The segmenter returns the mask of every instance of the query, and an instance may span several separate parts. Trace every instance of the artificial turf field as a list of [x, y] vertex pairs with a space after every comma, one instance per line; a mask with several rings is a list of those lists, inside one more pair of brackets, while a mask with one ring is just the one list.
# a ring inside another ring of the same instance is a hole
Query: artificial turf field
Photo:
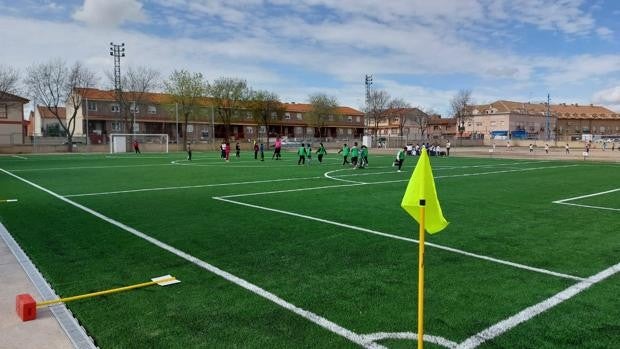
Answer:
[[[141, 282], [170, 273], [183, 282], [172, 286], [147, 288], [66, 304], [101, 348], [134, 348], [243, 347], [272, 348], [385, 346], [392, 348], [413, 347], [417, 322], [417, 224], [399, 206], [417, 157], [407, 157], [401, 174], [391, 167], [393, 155], [372, 155], [367, 170], [341, 166], [341, 159], [331, 151], [321, 165], [298, 166], [295, 154], [285, 152], [283, 161], [257, 161], [247, 152], [225, 164], [217, 153], [194, 153], [193, 162], [186, 161], [184, 153], [154, 154], [31, 155], [0, 158], [0, 199], [19, 199], [13, 203], [0, 203], [0, 220], [60, 296], [69, 296]], [[609, 163], [451, 157], [431, 158], [439, 198], [449, 226], [440, 233], [426, 236], [425, 331], [426, 347], [535, 348], [618, 348], [620, 342], [620, 165]]]

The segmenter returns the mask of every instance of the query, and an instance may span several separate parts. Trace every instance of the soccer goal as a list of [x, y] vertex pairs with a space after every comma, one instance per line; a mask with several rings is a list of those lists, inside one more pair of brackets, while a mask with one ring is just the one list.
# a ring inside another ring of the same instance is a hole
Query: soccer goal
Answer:
[[168, 134], [110, 134], [110, 153], [117, 153], [134, 152], [134, 141], [137, 141], [141, 153], [142, 152], [151, 152], [168, 153], [169, 150], [168, 145], [169, 138]]

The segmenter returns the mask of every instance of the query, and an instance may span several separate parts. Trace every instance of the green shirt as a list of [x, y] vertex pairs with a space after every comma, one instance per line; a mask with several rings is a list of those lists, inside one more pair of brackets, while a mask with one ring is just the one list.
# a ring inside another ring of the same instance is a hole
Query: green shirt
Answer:
[[400, 160], [404, 160], [405, 158], [405, 151], [401, 149], [401, 151], [400, 149], [397, 155], [397, 159]]
[[345, 146], [342, 150], [343, 156], [345, 156], [345, 157], [349, 155], [349, 147]]
[[358, 157], [359, 153], [359, 149], [357, 147], [353, 147], [352, 149], [351, 147], [351, 157]]
[[363, 157], [367, 157], [368, 155], [368, 149], [366, 148], [362, 148], [361, 151], [361, 156]]
[[322, 146], [317, 150], [317, 154], [321, 155], [325, 155], [326, 153], [326, 151], [324, 147]]
[[299, 147], [298, 151], [298, 155], [301, 156], [305, 156], [306, 154], [306, 152], [305, 147], [301, 146], [303, 147]]

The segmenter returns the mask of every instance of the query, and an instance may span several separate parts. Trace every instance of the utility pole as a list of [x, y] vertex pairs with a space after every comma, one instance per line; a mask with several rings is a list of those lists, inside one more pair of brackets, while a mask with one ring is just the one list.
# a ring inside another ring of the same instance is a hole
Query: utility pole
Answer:
[[550, 128], [550, 94], [548, 93], [547, 103], [546, 118], [546, 140], [549, 141], [550, 141], [550, 135], [551, 137]]
[[[114, 87], [117, 100], [119, 104], [119, 116], [122, 121], [124, 109], [123, 107], [122, 92], [121, 80], [120, 59], [121, 57], [125, 57], [125, 43], [118, 44], [114, 44], [113, 42], [110, 42], [110, 56], [114, 56]], [[132, 127], [133, 130], [133, 124]]]

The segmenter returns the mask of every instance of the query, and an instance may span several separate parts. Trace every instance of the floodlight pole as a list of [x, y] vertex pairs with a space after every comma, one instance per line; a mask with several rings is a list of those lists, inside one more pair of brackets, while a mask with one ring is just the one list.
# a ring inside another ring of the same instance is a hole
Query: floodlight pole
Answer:
[[[119, 118], [122, 119], [123, 115], [123, 111], [122, 90], [121, 81], [120, 58], [125, 56], [125, 43], [117, 44], [112, 43], [114, 42], [110, 42], [110, 50], [109, 54], [114, 57], [114, 87], [116, 96], [119, 103]], [[133, 124], [132, 127], [133, 130]]]

